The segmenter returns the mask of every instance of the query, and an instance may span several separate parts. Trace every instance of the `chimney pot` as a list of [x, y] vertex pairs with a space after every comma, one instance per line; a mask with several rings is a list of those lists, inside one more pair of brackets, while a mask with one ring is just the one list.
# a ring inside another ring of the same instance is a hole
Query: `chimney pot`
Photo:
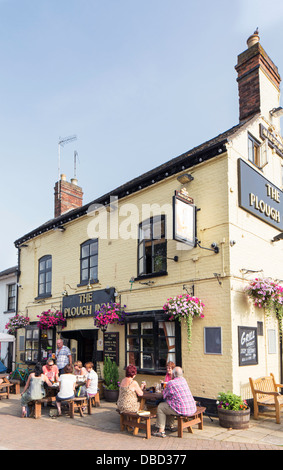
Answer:
[[251, 48], [254, 44], [259, 43], [260, 38], [259, 36], [258, 29], [248, 38], [247, 42], [248, 48]]

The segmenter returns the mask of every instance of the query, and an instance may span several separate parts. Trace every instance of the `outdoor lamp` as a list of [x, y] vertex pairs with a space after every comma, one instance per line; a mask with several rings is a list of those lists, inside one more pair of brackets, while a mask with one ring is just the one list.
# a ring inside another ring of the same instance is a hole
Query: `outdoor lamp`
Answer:
[[191, 174], [185, 173], [183, 174], [178, 176], [177, 179], [180, 183], [185, 184], [193, 180], [194, 178]]

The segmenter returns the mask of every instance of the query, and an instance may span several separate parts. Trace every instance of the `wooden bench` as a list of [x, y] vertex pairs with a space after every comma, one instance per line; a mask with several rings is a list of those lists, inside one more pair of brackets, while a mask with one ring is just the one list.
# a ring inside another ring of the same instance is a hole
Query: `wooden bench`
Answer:
[[117, 410], [120, 414], [120, 427], [121, 431], [125, 431], [125, 426], [129, 430], [133, 429], [133, 435], [137, 435], [139, 431], [139, 429], [142, 429], [146, 431], [146, 439], [150, 439], [151, 437], [151, 418], [155, 418], [157, 416], [152, 414], [148, 415], [142, 416], [137, 413], [133, 412], [120, 412]]
[[181, 438], [183, 437], [183, 430], [188, 428], [188, 432], [193, 433], [193, 431], [192, 426], [198, 424], [198, 428], [202, 430], [203, 430], [203, 413], [205, 412], [206, 408], [197, 406], [197, 410], [195, 414], [191, 416], [187, 417], [188, 416], [176, 415], [175, 418], [177, 419], [178, 427], [178, 437]]
[[36, 419], [42, 418], [41, 417], [41, 410], [42, 404], [46, 404], [48, 403], [55, 402], [56, 401], [56, 397], [47, 397], [39, 400], [35, 400], [28, 403], [29, 408], [31, 409], [30, 414], [30, 416], [32, 416]]
[[83, 408], [87, 407], [88, 406], [87, 401], [87, 397], [77, 397], [73, 399], [66, 401], [69, 403], [69, 407], [70, 417], [73, 418], [74, 418], [75, 411], [78, 410], [80, 414], [81, 417], [83, 417]]
[[[271, 416], [265, 412], [259, 412], [259, 406], [272, 408], [275, 410], [276, 422], [278, 424], [280, 424], [280, 410], [283, 405], [283, 396], [278, 392], [278, 388], [283, 388], [283, 384], [276, 384], [274, 376], [271, 372], [270, 376], [261, 377], [256, 379], [249, 378], [252, 393], [253, 397], [254, 407], [254, 418], [258, 420], [259, 415]], [[274, 414], [270, 415], [274, 418]]]
[[11, 389], [11, 393], [16, 394], [20, 394], [20, 381], [15, 379], [11, 379], [13, 380], [10, 380], [11, 385], [12, 385]]
[[99, 407], [100, 407], [100, 403], [99, 390], [94, 397], [90, 397], [87, 399], [88, 403], [88, 414], [91, 414], [92, 412], [92, 406]]
[[10, 388], [14, 385], [10, 383], [8, 379], [4, 378], [0, 385], [0, 399], [5, 397], [9, 400]]

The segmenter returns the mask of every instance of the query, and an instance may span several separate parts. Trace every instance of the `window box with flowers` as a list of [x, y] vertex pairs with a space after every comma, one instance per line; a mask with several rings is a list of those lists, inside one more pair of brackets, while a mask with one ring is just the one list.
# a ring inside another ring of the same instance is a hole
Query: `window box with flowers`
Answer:
[[29, 324], [30, 320], [28, 316], [18, 315], [13, 316], [15, 317], [10, 318], [8, 322], [5, 326], [6, 327], [4, 328], [8, 330], [8, 334], [16, 335], [16, 330], [22, 328], [24, 328]]
[[94, 325], [101, 329], [102, 331], [106, 331], [109, 324], [117, 323], [118, 324], [123, 325], [125, 321], [126, 312], [125, 311], [126, 305], [123, 306], [119, 303], [111, 303], [107, 304], [102, 304], [99, 309], [94, 312]]
[[274, 281], [270, 279], [262, 279], [256, 278], [249, 283], [249, 286], [244, 290], [253, 302], [255, 306], [260, 308], [264, 308], [267, 315], [274, 311], [278, 320], [280, 336], [282, 336], [282, 330], [283, 308], [283, 287], [278, 284]]
[[189, 348], [191, 344], [192, 334], [192, 323], [194, 318], [198, 317], [203, 318], [204, 316], [203, 312], [204, 304], [199, 298], [191, 296], [188, 294], [184, 294], [167, 299], [166, 303], [162, 306], [165, 314], [169, 315], [169, 321], [174, 321], [176, 318], [181, 323], [183, 318], [187, 325], [187, 336]]
[[54, 311], [49, 310], [41, 313], [41, 315], [36, 315], [39, 319], [37, 323], [38, 328], [42, 330], [46, 330], [54, 328], [57, 326], [61, 326], [63, 330], [66, 325], [66, 321], [64, 317], [62, 312], [58, 310]]

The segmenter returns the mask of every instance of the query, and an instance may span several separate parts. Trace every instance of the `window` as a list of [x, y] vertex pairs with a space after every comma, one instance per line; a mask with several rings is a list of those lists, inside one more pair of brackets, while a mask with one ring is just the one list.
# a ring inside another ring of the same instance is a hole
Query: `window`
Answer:
[[166, 365], [168, 361], [180, 364], [181, 360], [180, 355], [180, 351], [176, 349], [176, 336], [180, 336], [180, 328], [179, 323], [164, 321], [164, 315], [160, 315], [141, 319], [140, 317], [137, 318], [127, 319], [126, 328], [126, 365], [132, 364], [136, 366], [139, 372], [156, 373], [164, 373], [166, 370]]
[[49, 356], [55, 351], [56, 347], [56, 329], [54, 328], [45, 330], [41, 330], [35, 325], [31, 325], [26, 327], [25, 348], [24, 361], [28, 363], [34, 363], [42, 361], [42, 362], [46, 361]]
[[42, 257], [39, 261], [38, 285], [38, 296], [42, 297], [46, 297], [51, 295], [51, 291], [52, 269], [52, 257], [49, 255]]
[[81, 260], [80, 258], [81, 266], [80, 273], [81, 278], [80, 280], [81, 284], [86, 284], [90, 281], [98, 282], [98, 239], [90, 240], [86, 242], [81, 245]]
[[167, 242], [165, 236], [165, 215], [153, 217], [143, 222], [139, 226], [138, 256], [138, 275], [161, 274], [165, 274], [167, 267], [166, 256], [167, 258]]
[[25, 354], [25, 361], [28, 362], [36, 362], [38, 361], [39, 339], [39, 329], [36, 327], [27, 327], [26, 329], [26, 333]]
[[204, 333], [205, 353], [208, 354], [222, 354], [222, 336], [221, 327], [208, 327], [204, 328]]
[[15, 311], [16, 305], [16, 284], [12, 284], [8, 285], [8, 301], [7, 310], [10, 311]]
[[258, 167], [260, 167], [261, 166], [260, 161], [260, 146], [256, 139], [254, 138], [250, 135], [248, 135], [248, 157], [249, 161], [256, 165]]

